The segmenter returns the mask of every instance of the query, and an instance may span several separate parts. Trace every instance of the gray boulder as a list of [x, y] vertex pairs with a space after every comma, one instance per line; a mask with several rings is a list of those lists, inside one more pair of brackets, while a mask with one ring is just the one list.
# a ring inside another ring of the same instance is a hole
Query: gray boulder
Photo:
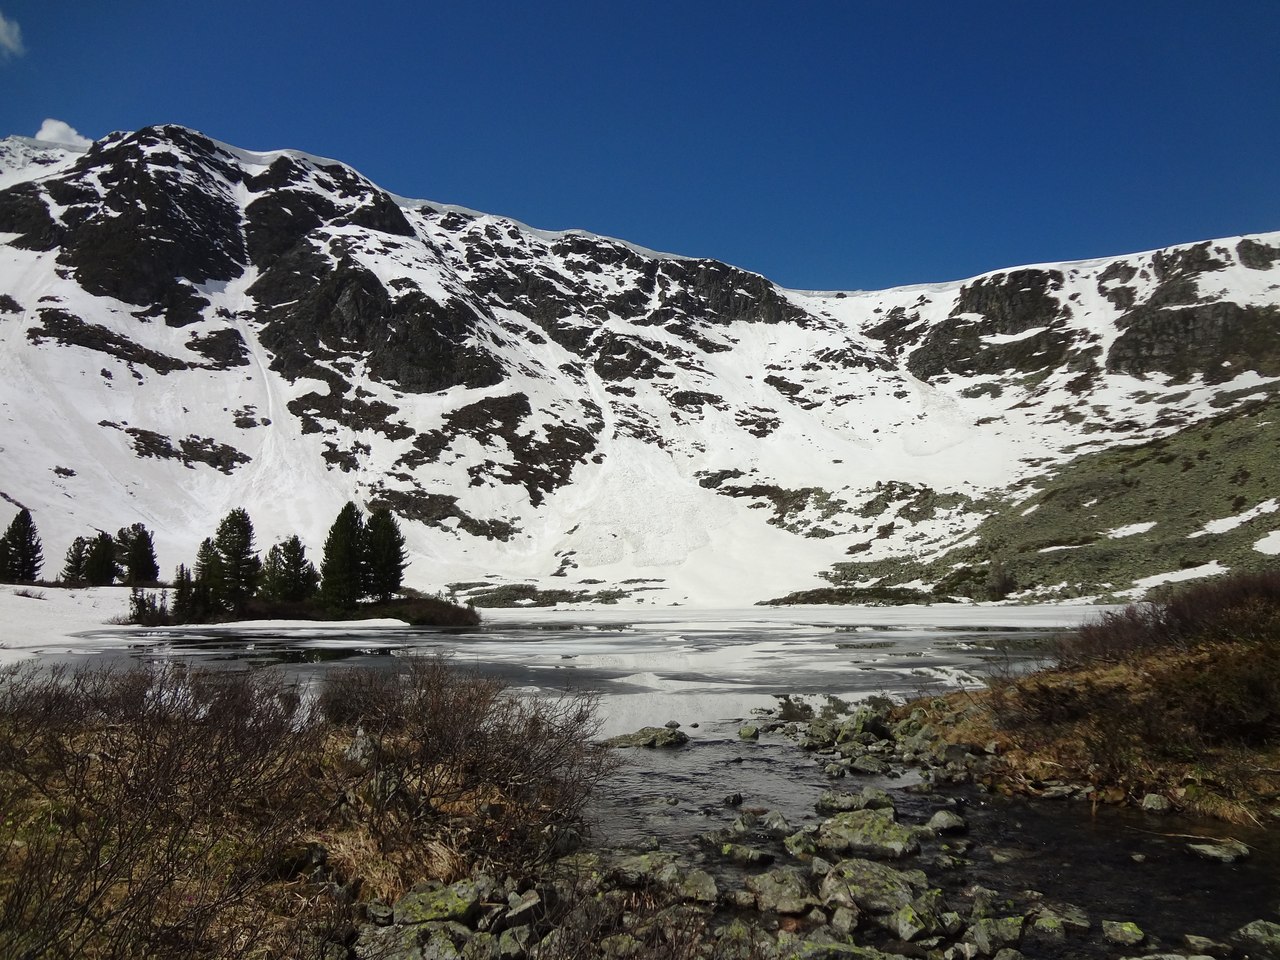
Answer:
[[1102, 920], [1101, 925], [1104, 938], [1107, 942], [1122, 946], [1135, 946], [1140, 944], [1147, 938], [1143, 930], [1135, 923], [1128, 921], [1122, 921]]
[[1243, 843], [1233, 840], [1226, 840], [1206, 843], [1192, 843], [1187, 845], [1188, 850], [1200, 858], [1216, 862], [1230, 864], [1246, 858], [1250, 855], [1250, 848]]
[[1234, 931], [1229, 938], [1230, 942], [1242, 951], [1252, 960], [1280, 960], [1280, 924], [1263, 920], [1256, 920]]
[[874, 787], [866, 787], [856, 791], [829, 790], [823, 793], [817, 802], [817, 810], [824, 813], [843, 812], [866, 809], [892, 809], [894, 805], [892, 800], [885, 791]]
[[603, 741], [605, 746], [616, 748], [675, 748], [687, 744], [690, 738], [682, 730], [671, 728], [649, 726], [632, 733], [618, 736]]
[[465, 880], [434, 890], [411, 891], [400, 898], [393, 907], [394, 924], [401, 925], [446, 921], [454, 921], [464, 924], [472, 923], [479, 915], [482, 904], [482, 894], [480, 888], [475, 882]]
[[854, 858], [843, 860], [831, 866], [819, 885], [818, 895], [824, 906], [853, 908], [867, 912], [887, 914], [911, 904], [929, 883], [923, 872], [917, 870], [905, 871], [896, 869], [885, 864], [863, 859]]
[[747, 877], [745, 883], [748, 890], [755, 894], [757, 909], [761, 911], [793, 915], [804, 914], [817, 904], [810, 890], [807, 878], [794, 868], [782, 867], [766, 873]]
[[838, 814], [822, 823], [816, 842], [819, 848], [838, 853], [846, 853], [890, 859], [897, 859], [919, 852], [920, 846], [915, 830], [897, 823], [893, 811], [885, 809], [863, 809]]

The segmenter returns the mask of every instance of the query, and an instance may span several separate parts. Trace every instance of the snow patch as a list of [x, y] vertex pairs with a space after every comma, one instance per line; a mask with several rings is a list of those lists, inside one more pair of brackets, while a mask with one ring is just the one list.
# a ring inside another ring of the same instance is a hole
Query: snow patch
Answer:
[[1157, 525], [1157, 521], [1148, 521], [1122, 526], [1105, 531], [1105, 535], [1110, 538], [1114, 539], [1127, 537], [1145, 533], [1152, 529]]
[[1256, 518], [1280, 509], [1280, 501], [1274, 498], [1258, 504], [1252, 508], [1236, 515], [1207, 522], [1200, 530], [1188, 535], [1189, 539], [1197, 538], [1212, 534], [1220, 534], [1228, 532]]

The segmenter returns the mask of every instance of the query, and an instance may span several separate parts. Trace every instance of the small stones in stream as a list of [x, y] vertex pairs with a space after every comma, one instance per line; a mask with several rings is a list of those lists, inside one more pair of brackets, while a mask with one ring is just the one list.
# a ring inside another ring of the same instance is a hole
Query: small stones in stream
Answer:
[[[1258, 919], [1231, 932], [1229, 945], [1189, 934], [1174, 954], [1131, 921], [1109, 918], [1096, 923], [1079, 907], [1013, 884], [1023, 859], [1040, 856], [1036, 835], [1024, 831], [1018, 817], [997, 826], [981, 808], [992, 800], [975, 791], [953, 801], [938, 784], [967, 782], [993, 762], [994, 748], [945, 743], [920, 712], [893, 724], [886, 704], [872, 703], [847, 714], [786, 723], [765, 713], [727, 731], [714, 750], [730, 745], [736, 756], [718, 762], [775, 763], [768, 740], [775, 734], [796, 740], [831, 777], [854, 774], [871, 779], [860, 789], [822, 791], [813, 811], [750, 795], [742, 766], [722, 789], [740, 788], [718, 800], [720, 789], [697, 800], [663, 795], [657, 803], [678, 815], [710, 817], [712, 828], [677, 853], [655, 835], [637, 837], [627, 849], [582, 850], [556, 861], [544, 879], [498, 881], [479, 875], [450, 884], [423, 883], [390, 905], [370, 903], [354, 938], [332, 952], [345, 960], [528, 960], [556, 956], [628, 957], [639, 956], [753, 957], [762, 960], [902, 960], [1020, 960], [1041, 957], [1205, 957], [1280, 960], [1280, 924]], [[1230, 864], [1248, 855], [1249, 847], [1237, 841], [1170, 840], [1167, 848]], [[689, 740], [674, 721], [611, 740], [616, 747], [682, 746]], [[1045, 781], [1033, 786], [1042, 797], [1089, 797], [1088, 785]], [[912, 764], [925, 779], [891, 792], [883, 786]], [[1141, 803], [1147, 813], [1168, 812], [1169, 800], [1153, 793]], [[650, 808], [655, 794], [647, 790], [636, 805]], [[1205, 863], [1197, 869], [1221, 876], [1221, 868]], [[1083, 869], [1066, 882], [1090, 882]]]

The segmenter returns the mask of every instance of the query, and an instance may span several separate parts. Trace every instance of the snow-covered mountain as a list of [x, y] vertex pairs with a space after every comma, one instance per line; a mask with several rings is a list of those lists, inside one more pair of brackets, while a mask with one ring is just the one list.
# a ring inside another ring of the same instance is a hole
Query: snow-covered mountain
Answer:
[[[72, 536], [140, 521], [155, 530], [162, 568], [187, 560], [230, 507], [248, 507], [263, 545], [296, 532], [316, 551], [343, 501], [393, 509], [412, 548], [411, 585], [513, 600], [540, 588], [562, 598], [735, 605], [817, 588], [933, 587], [965, 594], [996, 560], [1012, 573], [1018, 589], [1049, 596], [1133, 588], [1136, 579], [1205, 573], [1214, 522], [1253, 538], [1224, 546], [1233, 565], [1263, 562], [1280, 548], [1276, 447], [1232, 491], [1216, 436], [1246, 427], [1248, 444], [1268, 437], [1280, 372], [1280, 233], [1197, 243], [1132, 256], [1002, 270], [969, 280], [868, 292], [798, 292], [716, 261], [661, 254], [584, 232], [545, 233], [501, 217], [389, 195], [345, 165], [295, 152], [248, 153], [175, 125], [111, 135], [83, 151], [14, 137], [0, 144], [0, 497], [33, 510], [54, 573]], [[1210, 454], [1149, 478], [1145, 495], [1068, 496], [1059, 489], [1073, 477], [1127, 473], [1155, 445], [1200, 443]], [[1146, 544], [1130, 563], [1049, 583], [1036, 554]], [[1024, 536], [1044, 498], [1076, 506], [1056, 519], [1060, 543]], [[1203, 495], [1203, 508], [1168, 516], [1160, 501]], [[1208, 487], [1233, 494], [1220, 509]]]

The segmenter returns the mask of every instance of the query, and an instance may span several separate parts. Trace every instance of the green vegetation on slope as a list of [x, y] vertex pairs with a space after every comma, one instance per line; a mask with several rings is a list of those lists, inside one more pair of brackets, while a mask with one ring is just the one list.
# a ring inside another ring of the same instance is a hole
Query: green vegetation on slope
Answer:
[[[1032, 591], [1037, 600], [1106, 594], [1130, 588], [1135, 580], [1217, 562], [1234, 570], [1259, 570], [1275, 561], [1254, 549], [1255, 542], [1280, 526], [1280, 512], [1266, 512], [1228, 531], [1192, 537], [1210, 521], [1236, 516], [1280, 494], [1280, 399], [1270, 398], [1247, 405], [1164, 438], [1078, 457], [1048, 476], [1035, 479], [1036, 491], [998, 510], [978, 526], [970, 542], [926, 563], [905, 559], [838, 563], [827, 576], [838, 589], [873, 582], [878, 589], [919, 580], [934, 585], [933, 597], [962, 596], [985, 600], [1012, 591]], [[1155, 523], [1149, 530], [1117, 538], [1106, 532], [1143, 523]], [[992, 584], [993, 562], [1002, 566], [1008, 582]]]

